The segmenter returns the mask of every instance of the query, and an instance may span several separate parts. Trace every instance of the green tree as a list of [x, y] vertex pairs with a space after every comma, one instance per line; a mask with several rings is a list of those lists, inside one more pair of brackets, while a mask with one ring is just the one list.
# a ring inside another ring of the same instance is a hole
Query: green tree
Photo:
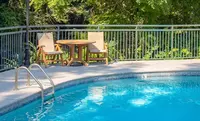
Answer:
[[21, 3], [19, 2], [21, 1], [14, 0], [16, 1], [12, 0], [8, 1], [9, 0], [2, 0], [4, 1], [0, 1], [0, 25], [1, 27], [12, 26], [23, 25], [24, 21], [25, 23], [24, 11]]
[[88, 0], [88, 5], [92, 6], [90, 12], [91, 12], [90, 22], [90, 23], [95, 24], [142, 24], [154, 24], [160, 15], [165, 15], [169, 14], [170, 10], [170, 2], [166, 0], [120, 0], [116, 1], [110, 0], [102, 0], [97, 2], [94, 0]]
[[[33, 12], [34, 21], [31, 23], [42, 24], [55, 24], [59, 23], [64, 24], [68, 23], [77, 24], [83, 24], [88, 21], [85, 19], [86, 13], [87, 15], [85, 8], [86, 7], [84, 3], [87, 1], [83, 0], [32, 0], [30, 4], [32, 8]], [[73, 21], [69, 19], [74, 19]]]

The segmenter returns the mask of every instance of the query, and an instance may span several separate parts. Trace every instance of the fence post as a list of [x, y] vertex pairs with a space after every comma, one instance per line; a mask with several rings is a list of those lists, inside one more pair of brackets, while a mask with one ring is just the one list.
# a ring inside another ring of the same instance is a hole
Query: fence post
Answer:
[[57, 26], [57, 40], [61, 39], [60, 38], [60, 26]]
[[138, 35], [138, 26], [136, 26], [135, 31], [135, 59], [137, 62], [137, 47]]
[[4, 69], [2, 56], [2, 45], [3, 47], [2, 40], [2, 36], [0, 36], [0, 71]]
[[21, 26], [20, 30], [20, 34], [21, 32], [20, 37], [20, 41], [19, 45], [21, 49], [20, 48], [19, 59], [17, 60], [18, 62], [17, 61], [18, 66], [22, 65], [22, 62], [24, 61], [22, 61], [24, 57], [23, 56], [24, 51], [23, 53], [23, 46], [24, 48], [23, 43], [23, 28]]
[[29, 25], [29, 21], [30, 7], [29, 5], [30, 1], [28, 0], [26, 0], [26, 39], [25, 44], [26, 42], [25, 47], [25, 56], [24, 60], [25, 58], [25, 63], [24, 63], [26, 67], [27, 65], [27, 68], [30, 64], [30, 54], [29, 50], [30, 52], [29, 38], [29, 28], [30, 30]]
[[[174, 26], [172, 24], [171, 31], [171, 47], [172, 57], [173, 59], [173, 50], [172, 52], [173, 48], [173, 44], [174, 32]], [[169, 49], [169, 51], [170, 51], [170, 50]]]

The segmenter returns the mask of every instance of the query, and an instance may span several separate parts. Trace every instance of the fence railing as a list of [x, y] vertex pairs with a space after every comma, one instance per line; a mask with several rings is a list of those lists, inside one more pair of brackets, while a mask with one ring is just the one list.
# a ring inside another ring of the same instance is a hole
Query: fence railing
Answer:
[[[185, 59], [200, 58], [200, 25], [45, 25], [43, 26], [30, 26], [29, 35], [30, 48], [31, 58], [31, 62], [33, 62], [36, 55], [36, 45], [38, 44], [37, 39], [37, 33], [49, 32], [53, 32], [55, 40], [65, 39], [69, 40], [80, 39], [87, 39], [87, 31], [98, 31], [104, 32], [104, 41], [108, 43], [109, 47], [109, 58], [111, 61], [114, 60], [124, 61], [125, 60], [148, 60], [171, 59]], [[22, 65], [24, 61], [25, 31], [25, 26], [20, 26], [17, 27], [0, 28], [0, 71], [12, 68], [18, 65]], [[67, 47], [64, 47], [67, 52]]]

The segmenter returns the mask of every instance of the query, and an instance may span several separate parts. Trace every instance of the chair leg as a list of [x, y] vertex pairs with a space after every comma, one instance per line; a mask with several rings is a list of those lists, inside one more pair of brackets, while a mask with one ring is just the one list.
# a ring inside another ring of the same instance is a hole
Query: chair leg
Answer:
[[60, 54], [61, 62], [62, 66], [64, 66], [63, 54]]
[[57, 61], [58, 64], [60, 62], [58, 61], [60, 58], [60, 56], [59, 55], [56, 55]]
[[46, 56], [45, 54], [44, 54], [42, 54], [42, 58], [45, 66], [46, 69], [48, 65], [47, 63]]
[[108, 65], [108, 53], [105, 53], [104, 56], [106, 58], [105, 62], [106, 60], [106, 65]]
[[37, 52], [36, 63], [41, 64], [40, 62], [41, 60], [41, 52], [39, 51]]
[[89, 57], [90, 53], [89, 55], [89, 50], [87, 50], [86, 57], [86, 62], [89, 62]]
[[[97, 58], [101, 57], [100, 56], [100, 54], [96, 54]], [[97, 62], [100, 62], [100, 60], [97, 60]]]
[[37, 53], [36, 63], [40, 64], [40, 55], [41, 54]]
[[56, 59], [56, 55], [52, 55], [51, 57], [52, 61], [52, 64], [54, 64], [54, 60]]

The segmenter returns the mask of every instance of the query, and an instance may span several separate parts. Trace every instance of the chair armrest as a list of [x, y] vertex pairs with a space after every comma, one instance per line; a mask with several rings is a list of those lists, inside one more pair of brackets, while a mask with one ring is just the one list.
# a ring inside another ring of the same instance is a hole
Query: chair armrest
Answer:
[[61, 47], [63, 45], [59, 44], [54, 44], [54, 46], [58, 46]]
[[62, 51], [61, 48], [62, 45], [58, 44], [54, 44], [56, 51]]
[[108, 48], [108, 44], [106, 43], [104, 43], [104, 49], [107, 50]]

